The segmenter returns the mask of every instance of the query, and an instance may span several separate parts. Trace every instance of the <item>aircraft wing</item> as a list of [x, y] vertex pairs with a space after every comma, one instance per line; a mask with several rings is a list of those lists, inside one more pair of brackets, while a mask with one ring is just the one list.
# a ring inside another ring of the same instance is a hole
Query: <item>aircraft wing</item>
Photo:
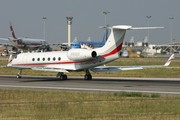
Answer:
[[0, 43], [0, 45], [7, 47], [9, 46], [12, 47], [14, 45], [5, 43]]
[[90, 68], [89, 70], [93, 71], [94, 72], [103, 72], [114, 71], [118, 71], [131, 70], [144, 69], [140, 66], [108, 66], [104, 67], [98, 67]]
[[151, 68], [160, 67], [164, 67], [169, 66], [170, 62], [171, 62], [173, 57], [174, 57], [174, 55], [173, 53], [164, 65], [156, 65], [142, 66], [103, 66], [91, 68], [88, 70], [90, 70], [94, 72], [102, 72], [115, 71], [119, 71], [130, 70], [134, 70], [146, 68]]
[[37, 70], [46, 71], [57, 72], [70, 73], [66, 70], [61, 68], [51, 68], [39, 67], [30, 68], [33, 70]]

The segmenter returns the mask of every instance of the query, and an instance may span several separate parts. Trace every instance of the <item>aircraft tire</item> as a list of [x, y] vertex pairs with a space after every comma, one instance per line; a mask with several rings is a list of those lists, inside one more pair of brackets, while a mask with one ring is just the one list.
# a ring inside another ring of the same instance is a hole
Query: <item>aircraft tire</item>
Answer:
[[92, 76], [90, 75], [85, 75], [84, 78], [86, 80], [91, 80], [92, 78]]
[[64, 80], [67, 80], [67, 75], [64, 75]]
[[60, 78], [60, 80], [67, 80], [67, 75], [61, 75]]
[[17, 75], [17, 78], [21, 78], [21, 76], [19, 75]]

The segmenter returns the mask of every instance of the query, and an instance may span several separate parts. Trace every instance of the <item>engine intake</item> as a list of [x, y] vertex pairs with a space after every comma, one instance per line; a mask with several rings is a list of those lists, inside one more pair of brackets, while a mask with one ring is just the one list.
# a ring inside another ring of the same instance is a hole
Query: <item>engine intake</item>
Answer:
[[87, 49], [70, 49], [67, 54], [67, 57], [71, 60], [78, 61], [82, 60], [86, 60], [91, 59], [97, 57], [97, 55], [96, 51], [94, 51]]

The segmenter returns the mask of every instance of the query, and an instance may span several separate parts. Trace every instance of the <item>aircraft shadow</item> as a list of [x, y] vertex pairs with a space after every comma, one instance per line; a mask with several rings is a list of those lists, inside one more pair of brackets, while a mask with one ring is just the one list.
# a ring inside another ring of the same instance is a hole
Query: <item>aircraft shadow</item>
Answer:
[[77, 77], [79, 78], [69, 78], [66, 80], [61, 80], [58, 78], [48, 78], [34, 77], [30, 78], [26, 77], [27, 78], [22, 78], [21, 77], [20, 82], [54, 82], [52, 81], [59, 82], [64, 82], [62, 81], [67, 82], [75, 81], [79, 82], [77, 81], [82, 82], [128, 82], [143, 83], [163, 83], [163, 85], [167, 83], [168, 84], [172, 83], [173, 84], [180, 84], [180, 81], [164, 80], [166, 81], [158, 80], [146, 80], [146, 77], [143, 81], [142, 79], [140, 80], [134, 80], [130, 79], [132, 80], [123, 79], [119, 78], [121, 79], [109, 79], [95, 78], [91, 80], [84, 80], [83, 76], [82, 78]]

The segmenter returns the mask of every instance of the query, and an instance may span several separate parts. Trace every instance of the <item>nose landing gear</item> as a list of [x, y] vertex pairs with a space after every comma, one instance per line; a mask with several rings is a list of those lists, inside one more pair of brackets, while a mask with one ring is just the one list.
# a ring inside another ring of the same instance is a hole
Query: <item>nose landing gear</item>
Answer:
[[22, 76], [21, 77], [22, 69], [19, 69], [19, 71], [17, 77], [17, 78], [21, 78]]

